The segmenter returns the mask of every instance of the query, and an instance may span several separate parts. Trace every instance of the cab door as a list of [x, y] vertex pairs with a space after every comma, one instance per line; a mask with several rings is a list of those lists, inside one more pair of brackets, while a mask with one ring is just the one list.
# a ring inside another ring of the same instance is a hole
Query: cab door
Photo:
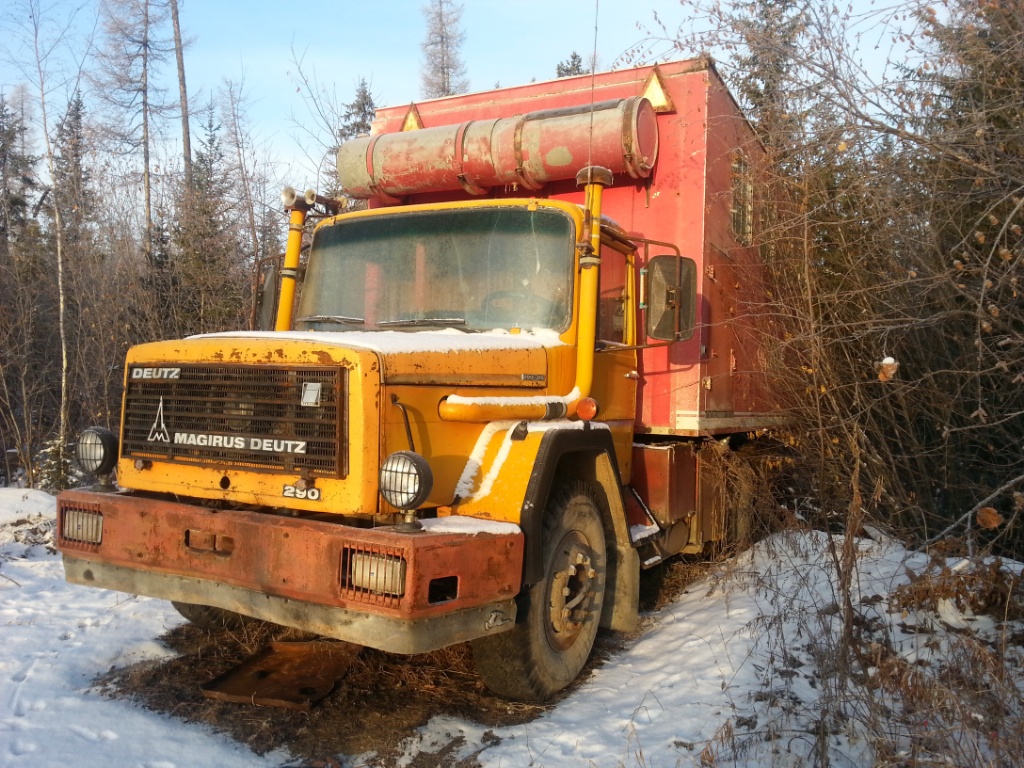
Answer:
[[606, 243], [602, 244], [597, 315], [597, 337], [594, 364], [594, 376], [591, 394], [598, 404], [598, 414], [595, 420], [608, 424], [611, 430], [621, 477], [624, 483], [629, 477], [636, 410], [637, 380], [636, 319], [634, 295], [635, 287], [635, 252], [624, 253]]

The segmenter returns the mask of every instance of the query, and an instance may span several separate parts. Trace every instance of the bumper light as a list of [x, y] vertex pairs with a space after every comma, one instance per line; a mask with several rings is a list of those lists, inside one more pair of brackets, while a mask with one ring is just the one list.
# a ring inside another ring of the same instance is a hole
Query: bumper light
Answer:
[[350, 583], [353, 588], [365, 590], [375, 593], [402, 597], [405, 591], [406, 563], [404, 559], [393, 556], [359, 553], [352, 555], [351, 561]]
[[98, 475], [106, 475], [110, 473], [116, 464], [118, 456], [118, 438], [110, 431], [101, 427], [90, 427], [83, 431], [78, 438], [75, 451], [78, 464], [86, 472]]
[[64, 539], [71, 541], [93, 544], [98, 544], [102, 543], [103, 519], [101, 513], [69, 508], [64, 510], [61, 534]]
[[433, 480], [430, 467], [426, 460], [418, 454], [408, 451], [401, 451], [390, 455], [382, 464], [379, 475], [379, 486], [381, 494], [387, 502], [397, 509], [409, 510], [417, 508], [424, 502], [431, 492]]

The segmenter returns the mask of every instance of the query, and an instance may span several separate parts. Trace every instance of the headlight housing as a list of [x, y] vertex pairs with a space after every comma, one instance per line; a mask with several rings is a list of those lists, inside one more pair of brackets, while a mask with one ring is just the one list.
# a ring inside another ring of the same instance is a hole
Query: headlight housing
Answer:
[[240, 400], [227, 403], [224, 407], [224, 414], [226, 418], [226, 425], [231, 431], [240, 432], [247, 430], [251, 426], [252, 419], [255, 414], [255, 403], [249, 400]]
[[399, 451], [388, 456], [382, 464], [379, 475], [379, 489], [385, 500], [395, 508], [406, 510], [415, 509], [425, 501], [432, 489], [433, 480], [431, 468], [423, 456], [410, 451]]
[[89, 427], [80, 434], [75, 447], [76, 460], [81, 468], [86, 472], [98, 475], [107, 475], [113, 470], [117, 462], [119, 445], [117, 436], [109, 430], [101, 427]]

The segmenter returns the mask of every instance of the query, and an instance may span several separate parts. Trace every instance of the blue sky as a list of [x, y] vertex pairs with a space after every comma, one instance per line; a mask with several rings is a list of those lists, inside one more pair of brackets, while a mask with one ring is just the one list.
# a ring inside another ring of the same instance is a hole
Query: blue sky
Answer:
[[[379, 106], [406, 103], [421, 98], [419, 78], [424, 21], [421, 10], [424, 0], [386, 0], [355, 2], [293, 4], [263, 0], [179, 0], [183, 34], [192, 41], [186, 55], [186, 71], [190, 95], [201, 106], [226, 78], [244, 82], [251, 130], [286, 163], [296, 156], [294, 143], [311, 143], [294, 122], [309, 120], [296, 80], [294, 58], [300, 56], [307, 74], [315, 74], [321, 85], [335, 89], [340, 102], [350, 101], [360, 78], [365, 77]], [[653, 31], [655, 11], [674, 29], [685, 16], [679, 0], [465, 0], [461, 27], [466, 35], [462, 53], [473, 91], [554, 78], [556, 65], [576, 50], [587, 62], [594, 48], [595, 10], [597, 14], [597, 68], [610, 69], [622, 55], [648, 36], [637, 23]], [[0, 37], [6, 37], [4, 26], [16, 30], [6, 44], [0, 38], [0, 90], [9, 94], [22, 78], [15, 63], [24, 68], [31, 53], [15, 50], [18, 27], [24, 32], [26, 13], [18, 6], [22, 0], [4, 0], [0, 16]], [[77, 12], [76, 33], [71, 48], [84, 48], [84, 38], [94, 22], [99, 0], [43, 0], [43, 15], [54, 19], [51, 31]], [[164, 65], [162, 81], [168, 88], [168, 98], [177, 99], [173, 58]], [[51, 100], [61, 105], [67, 96], [55, 91]]]
[[[366, 77], [378, 106], [407, 103], [421, 98], [420, 73], [424, 21], [419, 0], [347, 3], [319, 16], [313, 4], [300, 11], [284, 3], [258, 0], [243, 3], [186, 0], [182, 12], [182, 27], [195, 38], [186, 63], [190, 92], [210, 92], [226, 77], [243, 78], [252, 103], [249, 114], [263, 130], [263, 135], [284, 155], [296, 120], [308, 119], [295, 76], [294, 56], [300, 56], [307, 75], [314, 73], [321, 85], [336, 89], [339, 101], [350, 101], [360, 77]], [[556, 65], [576, 50], [587, 62], [594, 47], [595, 7], [594, 0], [470, 0], [465, 3], [461, 25], [466, 37], [462, 52], [473, 91], [554, 78]], [[678, 24], [684, 15], [678, 0], [642, 2], [602, 0], [597, 12], [598, 68], [605, 69], [647, 36], [637, 23], [655, 31], [654, 11]]]
[[[381, 104], [405, 103], [419, 97], [420, 44], [425, 30], [420, 0], [391, 0], [345, 4], [319, 16], [313, 3], [295, 13], [296, 6], [265, 0], [213, 3], [208, 0], [185, 0], [182, 11], [182, 26], [195, 37], [188, 61], [190, 79], [198, 85], [209, 84], [220, 73], [237, 77], [244, 70], [249, 82], [287, 99], [292, 50], [303, 53], [322, 78], [330, 76], [344, 93], [352, 90], [360, 75], [372, 82], [374, 92]], [[555, 65], [576, 50], [587, 59], [593, 47], [595, 3], [591, 0], [475, 0], [465, 3], [462, 25], [466, 38], [462, 53], [469, 70], [472, 91], [492, 88], [497, 81], [506, 86], [555, 76]], [[677, 0], [638, 2], [604, 0], [598, 12], [598, 66], [604, 69], [645, 35], [636, 26], [639, 21], [651, 26], [654, 10], [664, 17], [679, 19], [684, 15]]]
[[[195, 104], [203, 105], [226, 78], [244, 82], [249, 126], [258, 141], [289, 166], [302, 156], [301, 146], [313, 151], [313, 141], [297, 124], [312, 124], [296, 80], [294, 57], [301, 57], [307, 74], [315, 75], [321, 86], [335, 90], [338, 102], [350, 101], [360, 77], [365, 77], [379, 106], [407, 103], [420, 98], [421, 43], [424, 31], [423, 0], [386, 0], [298, 5], [266, 0], [179, 0], [183, 32], [192, 42], [185, 58], [189, 90]], [[556, 65], [576, 50], [588, 62], [594, 46], [596, 12], [598, 70], [606, 70], [624, 62], [622, 58], [658, 32], [655, 13], [672, 32], [689, 19], [678, 0], [466, 0], [461, 25], [466, 37], [462, 52], [473, 91], [554, 78]], [[9, 93], [21, 78], [11, 60], [20, 58], [23, 68], [30, 54], [15, 50], [19, 27], [24, 31], [26, 13], [18, 7], [26, 0], [0, 0], [0, 90]], [[99, 0], [40, 0], [56, 28], [77, 10], [77, 25], [71, 48], [82, 48], [86, 30], [93, 25]], [[169, 99], [177, 99], [172, 58], [162, 68]], [[668, 43], [654, 44], [654, 52], [674, 58]], [[852, 7], [876, 9], [875, 0], [852, 0]], [[62, 105], [67, 95], [53, 92], [51, 102]], [[296, 177], [296, 186], [308, 183]]]

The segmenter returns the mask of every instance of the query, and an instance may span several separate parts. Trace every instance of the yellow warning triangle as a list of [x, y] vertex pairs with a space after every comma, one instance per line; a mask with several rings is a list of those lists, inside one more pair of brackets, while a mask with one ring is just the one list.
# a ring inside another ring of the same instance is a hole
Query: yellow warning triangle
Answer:
[[421, 129], [424, 127], [415, 103], [411, 103], [403, 121], [401, 131], [407, 131]]
[[657, 113], [663, 113], [675, 111], [674, 105], [664, 85], [659, 68], [656, 65], [653, 69], [644, 86], [643, 96], [649, 100]]

